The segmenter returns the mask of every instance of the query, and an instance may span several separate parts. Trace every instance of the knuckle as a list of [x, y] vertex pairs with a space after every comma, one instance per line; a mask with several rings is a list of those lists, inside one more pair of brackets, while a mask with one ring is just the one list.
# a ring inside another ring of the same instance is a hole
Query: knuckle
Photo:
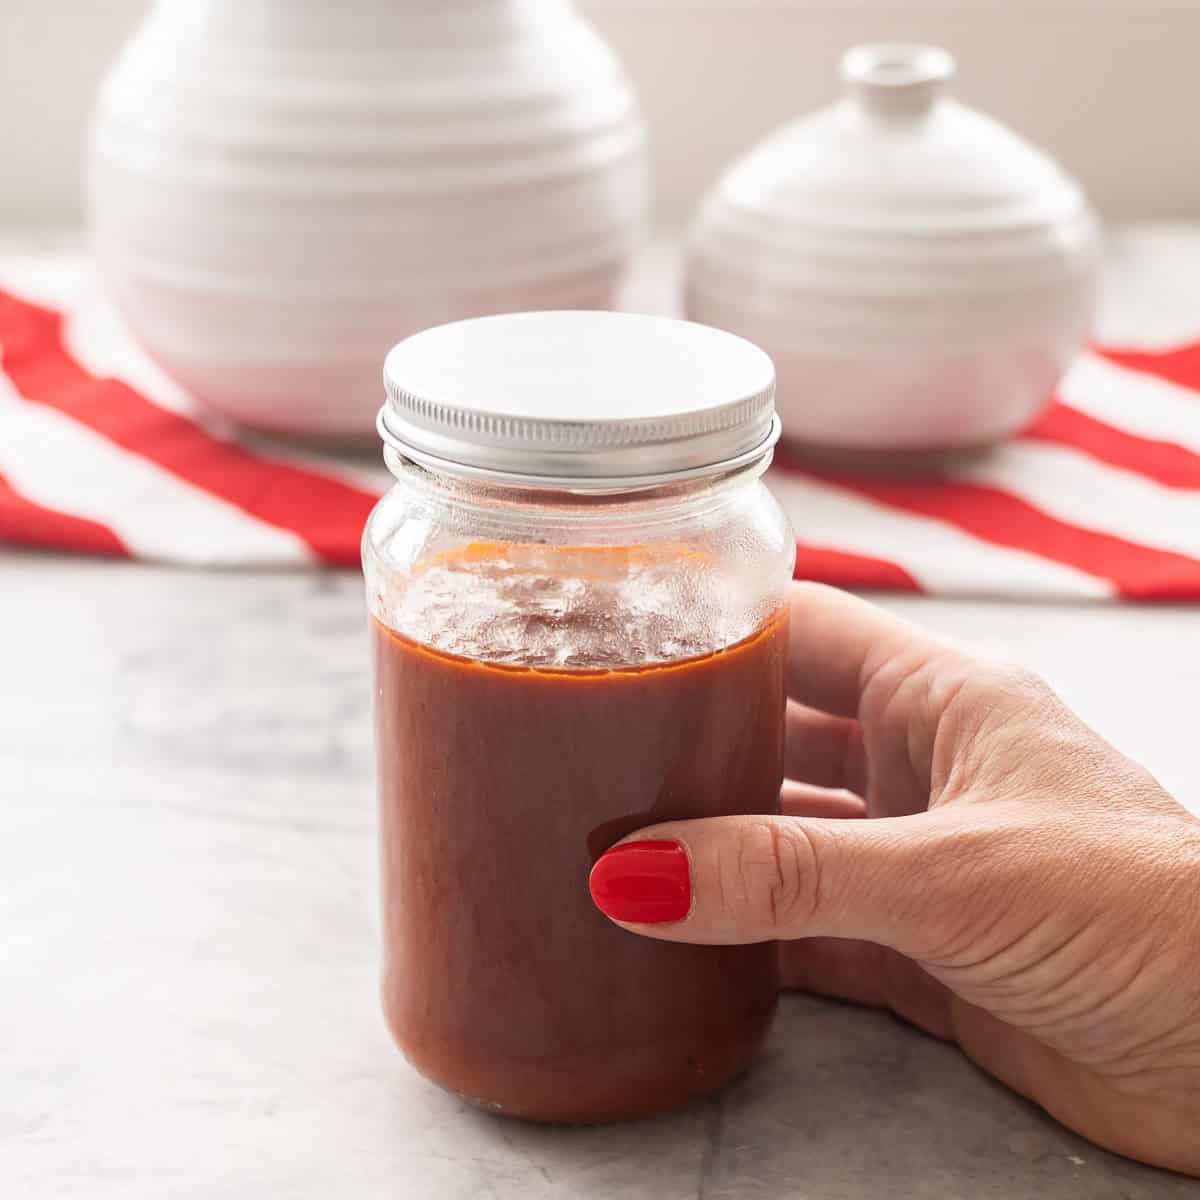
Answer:
[[1045, 680], [1034, 671], [1020, 664], [1008, 661], [998, 661], [988, 663], [981, 680], [993, 694], [1040, 704], [1047, 702], [1054, 695]]
[[937, 713], [943, 760], [935, 765], [935, 775], [945, 783], [953, 775], [965, 780], [976, 776], [989, 759], [994, 761], [1003, 753], [1019, 754], [1015, 741], [1027, 738], [1030, 718], [1035, 718], [1042, 734], [1059, 724], [1064, 710], [1051, 688], [1038, 674], [1019, 664], [993, 659], [966, 660], [959, 671], [950, 673], [938, 698]]
[[818, 877], [815, 868], [816, 858], [811, 840], [803, 827], [784, 821], [765, 820], [745, 824], [740, 830], [730, 862], [731, 879], [725, 895], [736, 897], [737, 907], [754, 927], [776, 930], [800, 928], [810, 919], [816, 903]]
[[885, 721], [891, 712], [903, 709], [914, 694], [925, 687], [930, 664], [922, 648], [912, 647], [876, 663], [863, 680], [860, 719], [864, 713]]

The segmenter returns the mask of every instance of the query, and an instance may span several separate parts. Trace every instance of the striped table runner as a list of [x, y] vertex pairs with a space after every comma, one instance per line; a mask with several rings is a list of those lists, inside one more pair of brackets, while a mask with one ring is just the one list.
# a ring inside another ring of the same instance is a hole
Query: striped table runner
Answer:
[[[799, 536], [797, 575], [846, 586], [957, 595], [1049, 598], [1200, 600], [1200, 231], [1160, 230], [1133, 235], [1116, 244], [1097, 343], [1079, 358], [1049, 410], [1017, 440], [936, 477], [869, 480], [807, 469], [781, 452], [767, 479], [791, 515]], [[99, 295], [86, 260], [70, 252], [0, 253], [0, 542], [196, 566], [355, 565], [362, 526], [386, 479], [381, 467], [286, 450], [266, 442], [236, 440], [232, 431], [198, 418], [190, 400], [139, 353]], [[662, 309], [665, 305], [635, 289], [631, 306]]]

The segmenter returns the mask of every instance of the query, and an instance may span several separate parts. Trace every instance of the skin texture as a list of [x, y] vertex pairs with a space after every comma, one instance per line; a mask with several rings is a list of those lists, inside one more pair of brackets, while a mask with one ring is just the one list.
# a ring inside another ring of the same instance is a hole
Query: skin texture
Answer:
[[684, 844], [690, 865], [693, 907], [681, 922], [623, 927], [657, 939], [724, 944], [780, 939], [785, 979], [791, 986], [886, 1008], [937, 1037], [954, 1040], [973, 1061], [1105, 1149], [1177, 1171], [1200, 1175], [1200, 824], [1149, 775], [1087, 728], [1040, 679], [1022, 670], [973, 656], [854, 597], [814, 585], [796, 584], [792, 596], [787, 767], [783, 817], [731, 817], [650, 826], [623, 840], [672, 839]]

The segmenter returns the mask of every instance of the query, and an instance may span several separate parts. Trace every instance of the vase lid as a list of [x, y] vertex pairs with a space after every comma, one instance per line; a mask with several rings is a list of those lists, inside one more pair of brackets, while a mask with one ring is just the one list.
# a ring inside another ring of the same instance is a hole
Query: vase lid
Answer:
[[917, 237], [937, 237], [1026, 229], [1065, 219], [1087, 207], [1080, 189], [1048, 156], [998, 122], [955, 101], [945, 90], [956, 69], [952, 56], [940, 47], [910, 44], [875, 44], [852, 47], [841, 60], [844, 96], [832, 106], [794, 120], [766, 138], [730, 168], [718, 188], [721, 201], [748, 214], [781, 224]]

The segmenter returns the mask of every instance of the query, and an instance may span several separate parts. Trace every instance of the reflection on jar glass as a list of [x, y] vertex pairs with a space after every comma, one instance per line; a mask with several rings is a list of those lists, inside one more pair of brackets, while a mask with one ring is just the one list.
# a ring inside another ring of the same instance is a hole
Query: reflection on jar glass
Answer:
[[541, 1120], [594, 1122], [660, 1111], [720, 1087], [748, 1066], [771, 1023], [777, 987], [772, 946], [706, 947], [648, 941], [612, 925], [591, 903], [586, 880], [593, 861], [618, 838], [652, 821], [776, 810], [782, 773], [787, 589], [795, 546], [786, 519], [760, 480], [777, 435], [771, 361], [748, 342], [706, 327], [651, 317], [575, 312], [498, 317], [440, 327], [402, 342], [387, 359], [388, 402], [379, 420], [396, 484], [372, 514], [363, 543], [373, 633], [382, 856], [385, 1012], [395, 1039], [410, 1061], [430, 1079], [489, 1109]]

